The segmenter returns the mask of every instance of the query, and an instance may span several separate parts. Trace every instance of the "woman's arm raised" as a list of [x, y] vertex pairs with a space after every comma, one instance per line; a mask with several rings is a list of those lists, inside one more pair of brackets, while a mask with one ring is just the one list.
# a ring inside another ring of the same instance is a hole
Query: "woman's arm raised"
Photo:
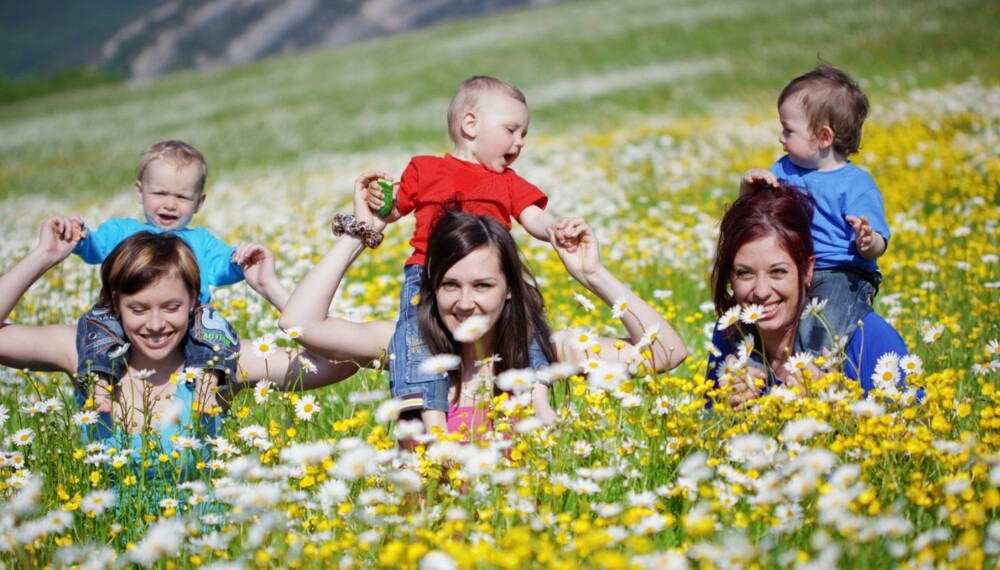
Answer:
[[[550, 240], [567, 270], [575, 279], [610, 307], [620, 300], [624, 300], [625, 308], [620, 318], [631, 340], [632, 346], [636, 346], [646, 337], [649, 342], [648, 348], [652, 353], [652, 360], [658, 371], [672, 370], [687, 357], [687, 350], [682, 340], [672, 326], [654, 309], [631, 291], [602, 265], [599, 252], [600, 247], [592, 229], [581, 218], [559, 220], [556, 227], [550, 230]], [[602, 358], [610, 359], [626, 358], [625, 354], [615, 347], [616, 339], [600, 338]], [[561, 345], [558, 349], [561, 360], [570, 356], [568, 348]], [[577, 358], [586, 358], [581, 352]]]
[[[394, 329], [394, 322], [386, 320], [355, 322], [329, 316], [328, 311], [333, 299], [348, 268], [365, 247], [360, 237], [344, 235], [337, 238], [333, 246], [300, 282], [286, 303], [280, 319], [280, 326], [286, 330], [292, 327], [301, 327], [305, 332], [295, 340], [311, 351], [333, 360], [352, 361], [363, 367], [384, 353]], [[365, 200], [366, 188], [371, 181], [386, 176], [379, 172], [365, 172], [355, 182], [354, 207], [356, 219], [372, 225], [377, 230], [384, 228], [384, 223], [372, 215]]]
[[76, 365], [75, 326], [68, 325], [27, 326], [6, 323], [7, 319], [23, 295], [43, 274], [66, 258], [73, 250], [84, 234], [83, 222], [77, 218], [53, 217], [43, 222], [38, 243], [26, 256], [0, 277], [0, 321], [5, 322], [0, 327], [0, 365], [42, 371], [74, 371]]

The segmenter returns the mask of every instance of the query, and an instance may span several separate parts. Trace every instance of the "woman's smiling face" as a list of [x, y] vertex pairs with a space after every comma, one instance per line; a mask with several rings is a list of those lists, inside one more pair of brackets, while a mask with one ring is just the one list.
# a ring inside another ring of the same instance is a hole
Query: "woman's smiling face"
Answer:
[[157, 364], [182, 354], [179, 346], [186, 335], [194, 300], [180, 277], [172, 274], [167, 274], [135, 294], [119, 296], [117, 304], [124, 331], [133, 349], [130, 362], [134, 367], [149, 368], [156, 368]]
[[[744, 244], [738, 251], [735, 257], [730, 282], [736, 302], [743, 307], [753, 304], [763, 305], [764, 310], [756, 325], [760, 333], [784, 333], [795, 330], [798, 324], [802, 302], [802, 289], [797, 265], [773, 234]], [[811, 279], [812, 265], [803, 279], [808, 283]]]
[[450, 267], [443, 277], [436, 291], [437, 309], [445, 326], [453, 335], [465, 320], [474, 315], [481, 315], [487, 318], [486, 333], [483, 338], [486, 343], [491, 341], [493, 331], [506, 301], [510, 296], [507, 280], [502, 270], [498, 253], [490, 246], [481, 246]]

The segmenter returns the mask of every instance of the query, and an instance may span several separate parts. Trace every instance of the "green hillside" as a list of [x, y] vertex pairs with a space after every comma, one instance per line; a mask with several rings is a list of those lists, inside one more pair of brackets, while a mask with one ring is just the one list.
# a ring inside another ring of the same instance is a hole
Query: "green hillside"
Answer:
[[603, 126], [624, 124], [649, 114], [684, 116], [713, 115], [731, 107], [769, 112], [776, 92], [792, 76], [813, 67], [819, 56], [854, 73], [875, 101], [886, 102], [901, 91], [963, 82], [975, 76], [988, 85], [1000, 81], [1000, 58], [996, 31], [1000, 26], [1000, 13], [994, 0], [848, 2], [834, 3], [805, 0], [769, 2], [670, 0], [578, 1], [437, 27], [420, 32], [213, 73], [180, 74], [146, 85], [114, 85], [0, 107], [0, 197], [16, 195], [82, 196], [117, 191], [129, 184], [136, 153], [152, 141], [178, 136], [206, 151], [215, 176], [239, 176], [242, 172], [291, 167], [329, 154], [393, 149], [435, 151], [447, 142], [442, 125], [445, 104], [461, 78], [478, 73], [499, 75], [523, 87], [533, 111], [532, 137], [554, 133], [599, 131]]

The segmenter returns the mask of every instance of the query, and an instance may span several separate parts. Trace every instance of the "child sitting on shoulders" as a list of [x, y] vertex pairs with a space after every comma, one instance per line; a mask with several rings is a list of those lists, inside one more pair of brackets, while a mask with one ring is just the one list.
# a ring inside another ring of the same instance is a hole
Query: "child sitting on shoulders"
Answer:
[[[175, 233], [191, 247], [197, 260], [201, 277], [201, 286], [193, 326], [185, 330], [172, 330], [169, 321], [170, 307], [137, 307], [136, 310], [164, 311], [163, 327], [133, 335], [154, 346], [173, 334], [186, 335], [185, 362], [195, 363], [207, 373], [198, 375], [196, 382], [200, 402], [214, 402], [215, 392], [226, 387], [226, 383], [236, 372], [236, 357], [240, 349], [238, 335], [222, 316], [208, 306], [211, 296], [210, 286], [224, 286], [245, 280], [242, 265], [248, 265], [263, 255], [263, 245], [248, 243], [230, 247], [203, 228], [190, 228], [188, 224], [204, 203], [207, 164], [201, 152], [183, 141], [171, 140], [154, 144], [143, 152], [137, 166], [134, 187], [137, 200], [142, 206], [145, 222], [130, 218], [115, 218], [107, 220], [94, 230], [85, 227], [77, 216], [67, 220], [82, 228], [84, 237], [72, 251], [89, 264], [101, 264], [120, 243], [130, 236], [142, 231]], [[111, 412], [110, 390], [128, 367], [117, 359], [127, 351], [124, 316], [95, 306], [79, 320], [77, 338], [79, 359], [77, 376], [82, 380], [92, 377], [94, 406], [100, 412]], [[287, 299], [288, 292], [259, 290], [259, 294], [279, 309]]]
[[[411, 159], [396, 186], [395, 201], [388, 219], [394, 220], [413, 211], [417, 226], [410, 243], [415, 250], [405, 263], [399, 318], [390, 345], [390, 388], [393, 396], [404, 400], [404, 411], [419, 411], [427, 429], [436, 426], [446, 430], [448, 383], [447, 373], [432, 374], [422, 371], [420, 365], [431, 355], [420, 335], [416, 308], [420, 283], [425, 274], [424, 266], [428, 237], [445, 210], [453, 209], [494, 218], [510, 230], [512, 218], [516, 219], [531, 236], [549, 243], [549, 227], [555, 227], [556, 221], [546, 210], [547, 198], [539, 188], [519, 176], [510, 167], [522, 151], [530, 117], [524, 94], [517, 87], [493, 77], [475, 76], [464, 80], [454, 96], [448, 108], [448, 130], [455, 148], [443, 156], [418, 156]], [[524, 364], [536, 369], [545, 366], [552, 360], [549, 339], [535, 337]], [[373, 179], [369, 185], [368, 204], [374, 213], [384, 206], [382, 191]], [[554, 412], [548, 408], [534, 410], [544, 422], [554, 421]]]
[[817, 204], [810, 228], [815, 252], [815, 271], [809, 291], [810, 297], [826, 303], [823, 315], [829, 326], [816, 316], [803, 317], [799, 330], [800, 348], [820, 353], [824, 347], [833, 350], [838, 349], [831, 334], [843, 339], [849, 338], [862, 318], [870, 312], [882, 278], [876, 259], [885, 253], [890, 235], [880, 191], [871, 176], [847, 158], [859, 151], [863, 123], [869, 112], [868, 100], [855, 81], [843, 71], [827, 64], [821, 64], [815, 69], [792, 80], [780, 93], [777, 102], [782, 129], [779, 140], [786, 154], [768, 170], [751, 169], [742, 176], [740, 194], [761, 183], [777, 186], [780, 181], [811, 193]]

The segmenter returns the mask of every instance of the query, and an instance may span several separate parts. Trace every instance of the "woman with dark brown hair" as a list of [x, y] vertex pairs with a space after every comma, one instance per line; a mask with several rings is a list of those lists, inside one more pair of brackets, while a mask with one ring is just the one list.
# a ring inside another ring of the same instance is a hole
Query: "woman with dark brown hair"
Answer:
[[[487, 378], [499, 378], [503, 372], [528, 367], [531, 339], [542, 338], [550, 361], [578, 364], [587, 359], [589, 353], [563, 334], [551, 335], [545, 318], [544, 303], [510, 233], [492, 218], [448, 211], [437, 225], [429, 240], [425, 277], [422, 283], [418, 309], [421, 333], [433, 355], [452, 355], [458, 359], [450, 375], [448, 427], [475, 403]], [[286, 305], [281, 318], [282, 327], [300, 326], [310, 332], [297, 340], [304, 346], [330, 358], [348, 359], [363, 367], [386, 354], [395, 327], [392, 321], [353, 322], [327, 316], [327, 310], [349, 266], [365, 247], [365, 239], [385, 226], [371, 214], [365, 202], [366, 187], [379, 173], [364, 173], [355, 183], [355, 217], [330, 250], [299, 284]], [[550, 232], [553, 246], [571, 275], [608, 305], [627, 298], [627, 308], [620, 316], [629, 336], [624, 349], [615, 345], [620, 339], [594, 337], [592, 345], [601, 345], [600, 358], [609, 362], [636, 362], [641, 351], [634, 346], [645, 340], [643, 349], [650, 351], [652, 369], [669, 370], [677, 366], [688, 354], [678, 334], [657, 311], [633, 294], [600, 263], [598, 243], [591, 228], [580, 219], [566, 221]], [[548, 388], [537, 382], [531, 390], [535, 413], [543, 422], [550, 423], [556, 418], [548, 403]], [[483, 361], [488, 360], [488, 374], [480, 374]]]

